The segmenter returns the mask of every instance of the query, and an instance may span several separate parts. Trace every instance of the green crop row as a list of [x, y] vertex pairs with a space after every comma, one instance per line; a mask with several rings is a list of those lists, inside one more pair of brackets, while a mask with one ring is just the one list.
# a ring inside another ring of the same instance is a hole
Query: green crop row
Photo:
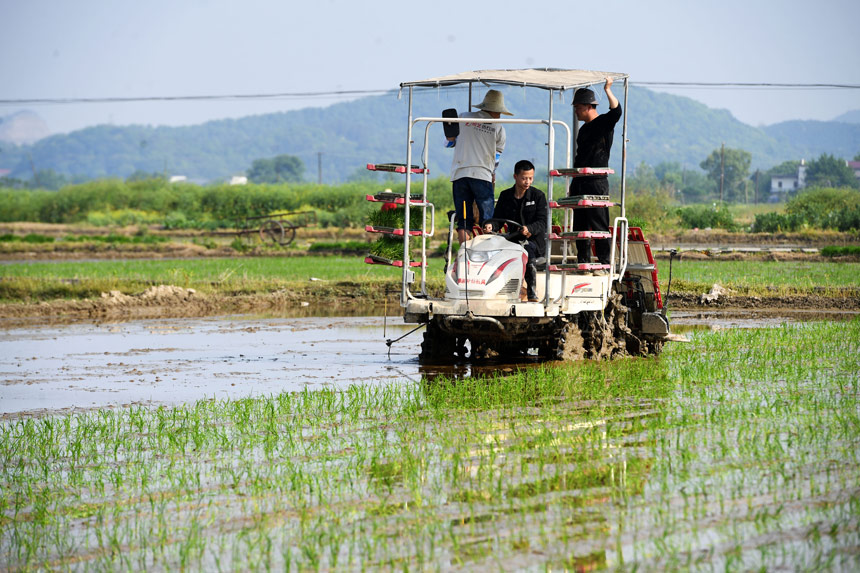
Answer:
[[821, 254], [826, 257], [845, 256], [856, 256], [860, 255], [860, 246], [854, 245], [847, 246], [828, 246], [821, 249]]
[[661, 358], [525, 366], [510, 375], [359, 385], [232, 400], [205, 400], [173, 407], [130, 407], [0, 421], [0, 562], [9, 570], [478, 570], [526, 569], [531, 570], [856, 570], [860, 500], [860, 410], [860, 321], [690, 332], [692, 343], [668, 346]]
[[106, 235], [68, 235], [59, 239], [53, 237], [33, 233], [22, 236], [11, 234], [6, 234], [0, 235], [0, 242], [18, 242], [38, 244], [43, 243], [52, 243], [56, 241], [71, 243], [76, 243], [91, 242], [113, 244], [148, 244], [163, 243], [169, 241], [168, 237], [145, 234], [139, 234], [130, 236], [113, 233]]

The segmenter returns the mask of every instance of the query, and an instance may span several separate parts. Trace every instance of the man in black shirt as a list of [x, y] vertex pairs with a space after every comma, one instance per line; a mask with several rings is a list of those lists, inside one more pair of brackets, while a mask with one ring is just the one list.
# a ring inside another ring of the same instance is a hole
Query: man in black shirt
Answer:
[[[514, 174], [515, 186], [501, 192], [494, 210], [494, 218], [510, 220], [523, 225], [510, 240], [521, 242], [528, 255], [525, 277], [527, 286], [526, 297], [529, 302], [537, 302], [536, 285], [536, 269], [534, 263], [536, 259], [545, 256], [545, 235], [548, 212], [548, 206], [545, 194], [540, 190], [531, 186], [534, 179], [534, 166], [529, 160], [522, 160], [515, 163]], [[504, 223], [496, 222], [485, 226], [486, 231], [498, 231]]]
[[[592, 90], [585, 88], [578, 89], [574, 96], [573, 104], [576, 118], [584, 123], [579, 129], [574, 167], [578, 168], [585, 167], [603, 168], [608, 167], [615, 126], [623, 113], [618, 100], [611, 92], [612, 78], [606, 78], [604, 88], [610, 108], [606, 113], [599, 115], [596, 109], [597, 101]], [[609, 231], [609, 208], [599, 207], [574, 210], [573, 231]], [[609, 195], [608, 179], [605, 174], [572, 178], [568, 196], [591, 195]], [[610, 264], [610, 239], [595, 239], [595, 250], [600, 264]], [[591, 262], [590, 240], [577, 240], [577, 262], [584, 263]]]

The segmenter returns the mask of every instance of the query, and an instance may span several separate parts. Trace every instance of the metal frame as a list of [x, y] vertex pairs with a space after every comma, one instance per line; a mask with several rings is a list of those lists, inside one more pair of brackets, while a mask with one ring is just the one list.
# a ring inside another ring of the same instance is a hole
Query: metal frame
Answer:
[[[573, 113], [573, 130], [563, 122], [554, 119], [554, 107], [553, 96], [557, 93], [594, 85], [599, 82], [593, 82], [555, 87], [537, 84], [526, 84], [486, 78], [482, 79], [416, 82], [401, 84], [401, 88], [408, 87], [408, 118], [406, 150], [405, 229], [411, 229], [410, 214], [412, 173], [410, 168], [412, 164], [413, 127], [420, 122], [426, 122], [424, 154], [422, 158], [424, 170], [423, 175], [424, 179], [422, 199], [416, 206], [422, 206], [425, 212], [422, 223], [422, 263], [426, 258], [426, 219], [429, 146], [428, 142], [430, 125], [439, 122], [463, 122], [467, 120], [435, 117], [421, 117], [413, 119], [413, 88], [450, 86], [464, 83], [468, 84], [469, 110], [472, 106], [472, 86], [477, 80], [489, 87], [492, 83], [545, 89], [549, 92], [548, 119], [478, 119], [472, 118], [468, 120], [484, 123], [531, 124], [545, 124], [547, 128], [547, 157], [548, 173], [554, 169], [554, 152], [555, 138], [554, 125], [562, 125], [567, 129], [568, 139], [567, 163], [570, 168], [576, 151], [576, 141], [580, 124]], [[621, 216], [613, 220], [613, 233], [615, 237], [611, 244], [610, 265], [610, 284], [625, 273], [627, 262], [626, 175], [627, 145], [627, 126], [629, 77], [625, 74], [605, 74], [624, 81], [622, 141], [621, 194]], [[408, 232], [404, 234], [403, 263], [400, 304], [405, 307], [410, 298], [414, 298], [408, 286], [414, 282], [414, 273], [409, 267], [410, 239]], [[545, 294], [543, 302], [545, 309], [550, 303], [550, 274], [547, 270]], [[547, 214], [546, 243], [551, 254], [549, 236], [552, 226], [552, 208]], [[421, 265], [421, 294], [426, 297], [426, 267]], [[547, 191], [548, 203], [553, 201], [553, 177], [548, 174]], [[618, 255], [618, 265], [616, 265], [616, 250]]]

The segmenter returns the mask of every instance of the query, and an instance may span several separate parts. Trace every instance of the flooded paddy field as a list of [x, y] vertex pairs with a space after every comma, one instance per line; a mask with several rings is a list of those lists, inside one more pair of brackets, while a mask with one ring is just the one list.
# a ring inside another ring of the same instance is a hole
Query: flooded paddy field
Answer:
[[[417, 362], [423, 328], [388, 346], [385, 341], [397, 339], [413, 330], [415, 325], [404, 325], [400, 316], [311, 316], [325, 313], [317, 310], [282, 316], [243, 316], [157, 319], [122, 322], [79, 323], [8, 328], [0, 331], [0, 416], [41, 415], [55, 412], [136, 405], [177, 405], [203, 399], [232, 399], [322, 388], [344, 389], [353, 384], [379, 384], [405, 380], [418, 381], [423, 376], [461, 377], [494, 375], [540, 366], [536, 358], [510, 362], [465, 363], [449, 366], [421, 366]], [[823, 319], [846, 320], [858, 314], [850, 312], [709, 310], [693, 312], [679, 311], [672, 313], [673, 329], [679, 333], [705, 329], [774, 327], [784, 323]]]
[[688, 334], [692, 343], [668, 345], [660, 358], [571, 363], [464, 364], [446, 369], [424, 369], [416, 362], [420, 331], [392, 345], [390, 358], [385, 342], [409, 331], [393, 317], [240, 317], [18, 327], [0, 332], [0, 405], [6, 413], [0, 425], [0, 568], [11, 569], [344, 569], [542, 570], [547, 569], [856, 569], [860, 564], [860, 319], [847, 313], [818, 316], [721, 311], [672, 313], [674, 330]]
[[209, 398], [221, 399], [268, 395], [324, 387], [345, 388], [351, 384], [375, 384], [416, 375], [420, 333], [394, 346], [389, 357], [384, 335], [391, 339], [409, 331], [399, 320], [389, 317], [386, 329], [383, 317], [339, 317], [263, 318], [246, 316], [179, 319], [162, 319], [115, 323], [48, 325], [0, 331], [0, 413], [48, 411], [73, 408], [84, 409], [135, 404], [173, 405]]

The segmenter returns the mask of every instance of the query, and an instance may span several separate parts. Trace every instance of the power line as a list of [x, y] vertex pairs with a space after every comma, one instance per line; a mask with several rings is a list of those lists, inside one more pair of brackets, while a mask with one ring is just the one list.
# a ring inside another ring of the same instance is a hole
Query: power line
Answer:
[[767, 88], [782, 89], [786, 88], [795, 89], [860, 89], [860, 84], [809, 83], [765, 83], [743, 82], [659, 82], [648, 81], [644, 82], [630, 82], [636, 85], [656, 86], [687, 87], [746, 87]]
[[[213, 101], [236, 100], [301, 99], [379, 95], [395, 92], [397, 89], [370, 89], [368, 90], [351, 90], [304, 92], [255, 93], [247, 94], [157, 96], [119, 97], [51, 98], [0, 99], [0, 104], [5, 105], [68, 104], [97, 103], [119, 103], [173, 101]], [[662, 81], [631, 81], [632, 85], [656, 87], [697, 88], [703, 89], [724, 88], [776, 89], [783, 90], [824, 89], [860, 89], [860, 84], [818, 83], [724, 82], [684, 82]]]
[[64, 98], [1, 99], [0, 104], [66, 104], [89, 103], [120, 103], [166, 101], [192, 101], [225, 100], [274, 99], [298, 98], [337, 97], [347, 97], [357, 95], [380, 95], [394, 90], [348, 90], [325, 92], [306, 92], [239, 94], [207, 95], [157, 96], [123, 97]]

